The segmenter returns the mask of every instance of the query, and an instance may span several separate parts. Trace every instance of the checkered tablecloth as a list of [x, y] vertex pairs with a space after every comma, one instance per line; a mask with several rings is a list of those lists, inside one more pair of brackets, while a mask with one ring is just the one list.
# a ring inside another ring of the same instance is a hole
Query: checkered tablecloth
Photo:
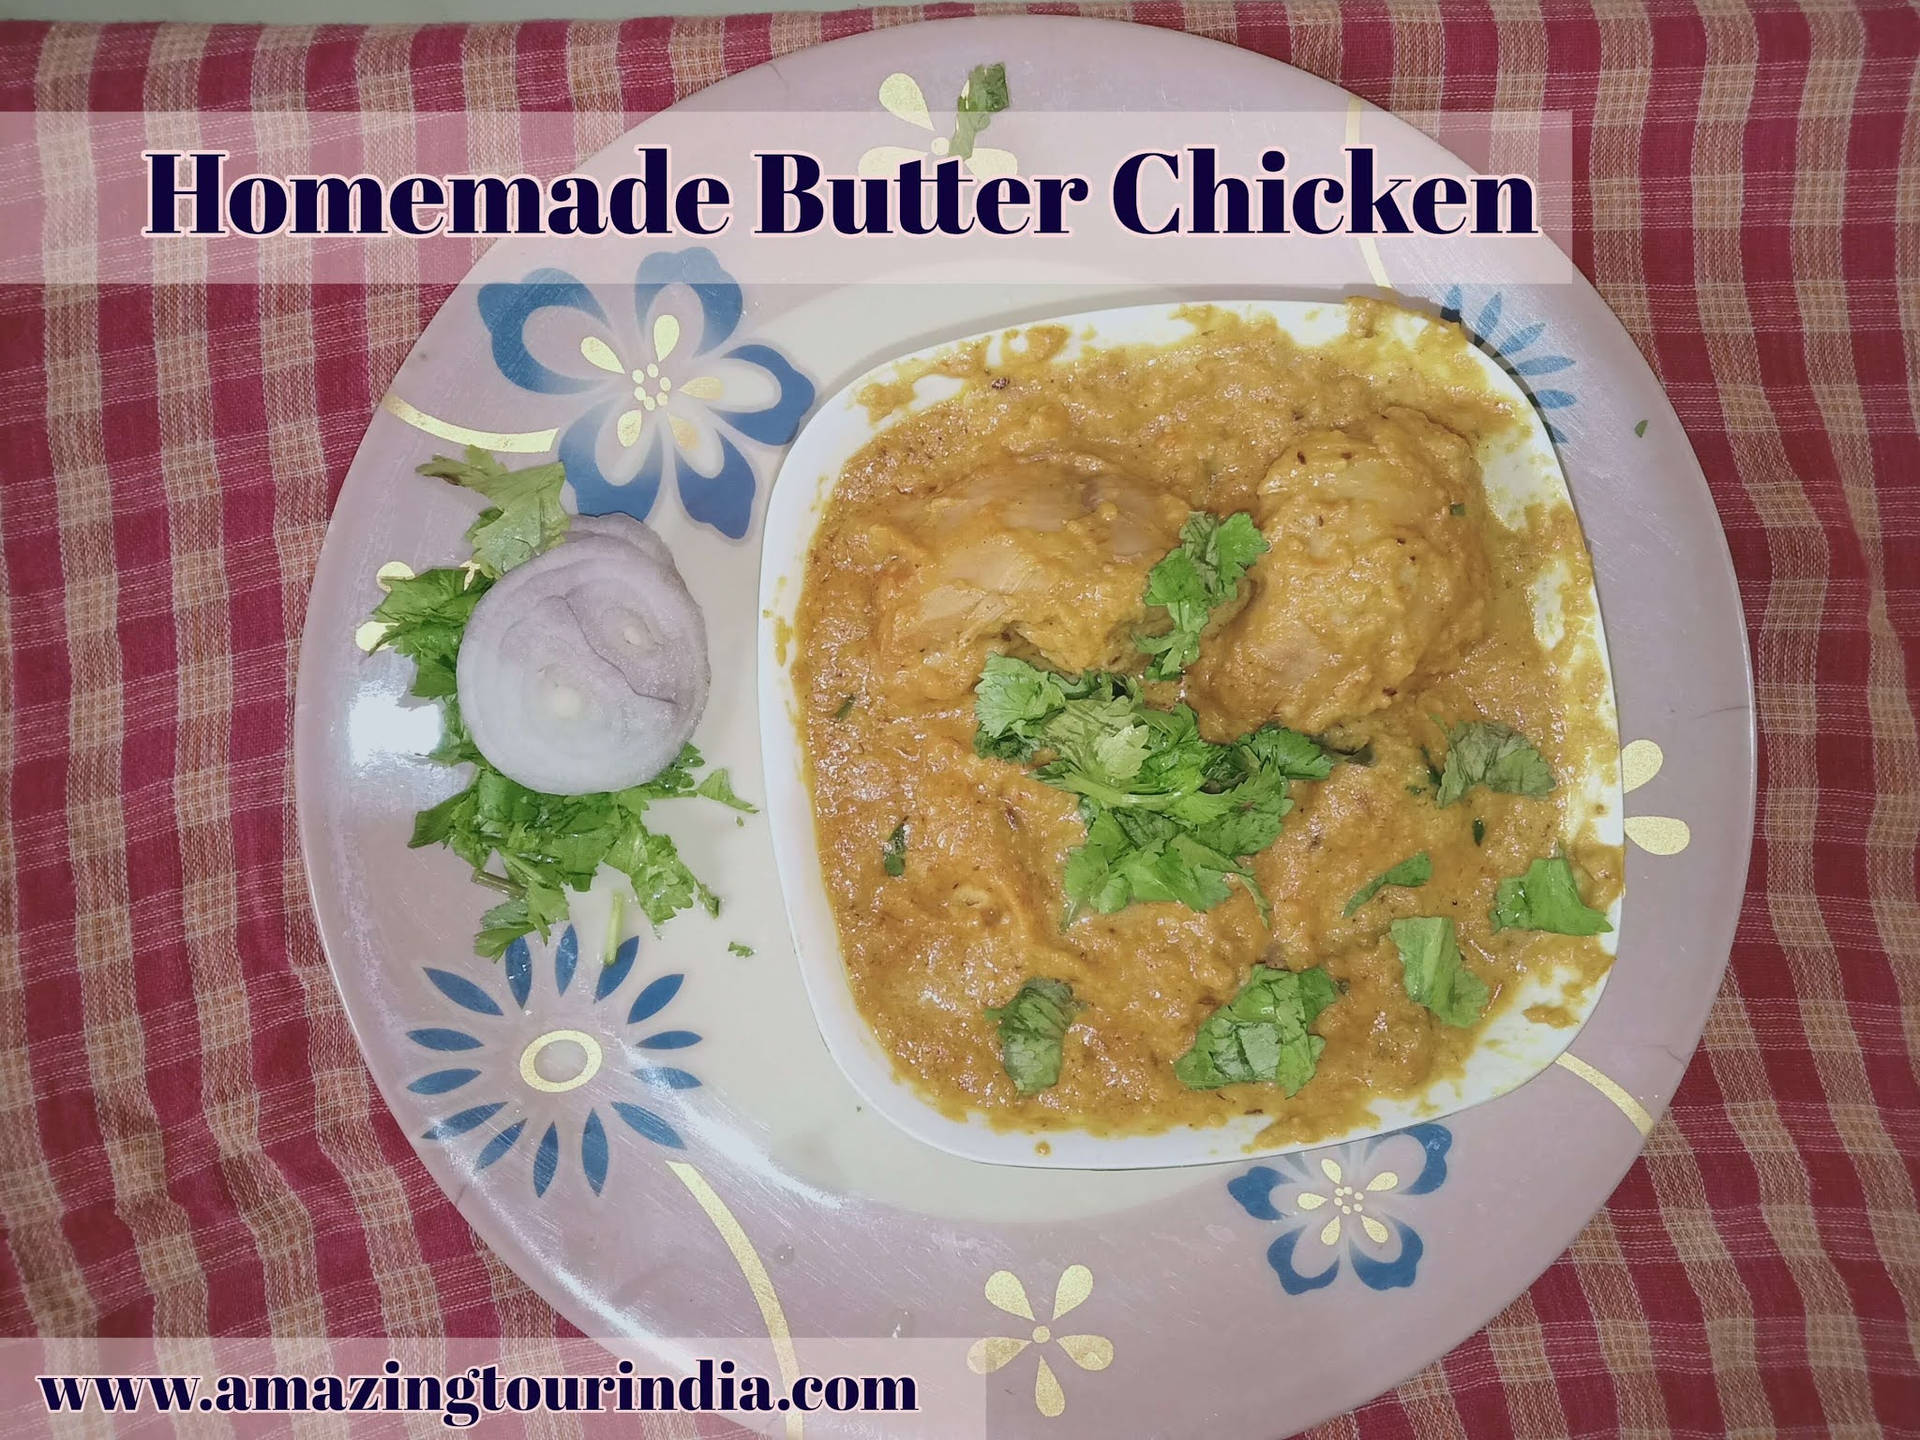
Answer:
[[[1762, 786], [1752, 872], [1729, 977], [1684, 1084], [1626, 1180], [1568, 1253], [1479, 1335], [1327, 1435], [1920, 1434], [1920, 904], [1920, 750], [1914, 702], [1920, 673], [1920, 13], [1906, 5], [1713, 0], [1315, 0], [1295, 5], [1143, 4], [1088, 12], [1189, 29], [1287, 60], [1394, 109], [1564, 108], [1575, 116], [1576, 260], [1625, 322], [1670, 393], [1713, 487], [1740, 577], [1758, 680]], [[562, 1322], [482, 1247], [417, 1162], [362, 1066], [313, 929], [294, 832], [289, 743], [298, 632], [330, 505], [371, 411], [444, 289], [174, 287], [0, 291], [0, 1322], [9, 1334], [554, 1334]], [[825, 38], [969, 7], [934, 10], [430, 29], [0, 26], [0, 109], [662, 107], [734, 71]]]

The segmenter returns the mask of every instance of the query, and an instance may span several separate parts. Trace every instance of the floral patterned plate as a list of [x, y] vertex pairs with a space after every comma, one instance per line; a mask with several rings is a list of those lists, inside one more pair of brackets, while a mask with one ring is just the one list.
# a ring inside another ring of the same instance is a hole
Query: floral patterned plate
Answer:
[[[630, 283], [587, 283], [539, 241], [496, 245], [430, 323], [373, 418], [340, 497], [312, 594], [299, 674], [296, 754], [300, 822], [316, 911], [338, 985], [376, 1082], [431, 1173], [496, 1253], [589, 1335], [657, 1340], [762, 1335], [784, 1374], [805, 1368], [824, 1337], [951, 1337], [950, 1365], [982, 1376], [992, 1434], [1280, 1435], [1362, 1402], [1463, 1340], [1559, 1255], [1619, 1179], [1678, 1082], [1720, 981], [1743, 886], [1753, 811], [1753, 710], [1737, 592], [1710, 495], [1677, 421], [1630, 339], [1586, 283], [1499, 290], [1463, 284], [1438, 251], [1382, 244], [1366, 271], [1412, 305], [1454, 317], [1527, 388], [1549, 424], [1594, 554], [1619, 703], [1631, 903], [1606, 994], [1572, 1046], [1529, 1084], [1448, 1120], [1269, 1161], [1130, 1172], [1046, 1171], [972, 1163], [915, 1142], [860, 1103], [816, 1032], [785, 923], [766, 820], [684, 802], [654, 812], [728, 904], [612, 946], [596, 917], [490, 965], [469, 953], [482, 895], [452, 855], [406, 848], [413, 812], [447, 794], [454, 777], [428, 760], [438, 714], [404, 698], [408, 666], [354, 644], [389, 561], [421, 567], [458, 558], [470, 504], [413, 471], [432, 454], [476, 443], [515, 463], [560, 455], [579, 509], [644, 515], [669, 542], [710, 625], [715, 682], [697, 743], [750, 796], [763, 796], [754, 673], [760, 528], [780, 454], [815, 401], [884, 356], [1012, 320], [1172, 296], [1014, 273], [984, 284], [743, 287], [723, 245], [636, 244]], [[696, 95], [680, 109], [870, 111], [873, 147], [938, 149], [951, 119], [925, 97], [955, 96], [972, 64], [1003, 59], [1016, 104], [1038, 109], [1214, 108], [1343, 111], [1348, 97], [1312, 77], [1247, 53], [1165, 31], [1077, 19], [994, 16], [888, 29], [785, 58]], [[1045, 127], [994, 129], [1026, 173], [1046, 173]], [[786, 1415], [784, 1433], [836, 1433], [818, 1416]], [[1398, 121], [1356, 107], [1352, 123], [1394, 134]]]

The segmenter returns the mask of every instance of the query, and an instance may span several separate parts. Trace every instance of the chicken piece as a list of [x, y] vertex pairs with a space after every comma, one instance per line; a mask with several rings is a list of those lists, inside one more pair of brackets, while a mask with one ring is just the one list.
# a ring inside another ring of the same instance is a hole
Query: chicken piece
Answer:
[[931, 698], [956, 697], [976, 683], [988, 648], [1011, 641], [1065, 672], [1116, 665], [1133, 653], [1132, 633], [1145, 614], [1142, 598], [1148, 570], [1174, 546], [1188, 510], [1179, 500], [1149, 483], [1083, 456], [1009, 462], [972, 474], [934, 494], [898, 530], [899, 557], [882, 574], [875, 600], [881, 650], [919, 692]]
[[1312, 733], [1383, 709], [1410, 682], [1447, 671], [1483, 632], [1490, 578], [1476, 521], [1451, 509], [1476, 493], [1474, 462], [1467, 442], [1413, 410], [1397, 408], [1343, 430], [1321, 430], [1301, 435], [1262, 480], [1255, 515], [1272, 547], [1249, 572], [1251, 593], [1243, 608], [1209, 637], [1189, 675], [1188, 694], [1211, 735], [1237, 735], [1272, 720]]

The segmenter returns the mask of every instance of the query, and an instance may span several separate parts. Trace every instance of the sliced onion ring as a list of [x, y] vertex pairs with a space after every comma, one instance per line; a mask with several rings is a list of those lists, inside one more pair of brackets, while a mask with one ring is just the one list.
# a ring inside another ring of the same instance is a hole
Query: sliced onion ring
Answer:
[[583, 532], [506, 574], [476, 605], [461, 643], [457, 668], [457, 696], [468, 732], [483, 755], [506, 776], [535, 791], [570, 795], [622, 789], [651, 779], [673, 760], [692, 734], [706, 703], [711, 675], [703, 616], [672, 565], [650, 559], [632, 539]]

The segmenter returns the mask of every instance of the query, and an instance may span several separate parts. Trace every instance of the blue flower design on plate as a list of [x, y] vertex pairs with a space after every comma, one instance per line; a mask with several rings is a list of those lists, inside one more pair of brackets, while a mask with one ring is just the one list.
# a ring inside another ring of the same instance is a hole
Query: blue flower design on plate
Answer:
[[476, 300], [497, 367], [510, 382], [531, 394], [577, 398], [579, 409], [561, 430], [557, 448], [581, 513], [620, 511], [645, 519], [671, 471], [687, 514], [733, 538], [744, 537], [751, 518], [757, 476], [738, 440], [778, 447], [791, 441], [815, 396], [814, 385], [774, 348], [760, 343], [729, 344], [743, 317], [744, 292], [708, 248], [649, 254], [639, 266], [633, 287], [614, 299], [559, 268], [538, 268], [519, 281], [482, 285]]
[[[1229, 1194], [1254, 1218], [1290, 1225], [1268, 1248], [1267, 1260], [1290, 1296], [1331, 1286], [1346, 1260], [1363, 1285], [1379, 1292], [1413, 1285], [1425, 1247], [1418, 1233], [1396, 1214], [1403, 1200], [1431, 1193], [1445, 1184], [1452, 1134], [1443, 1124], [1421, 1123], [1400, 1131], [1351, 1144], [1281, 1157], [1276, 1166], [1257, 1165], [1228, 1183]], [[1409, 1182], [1405, 1168], [1416, 1163], [1419, 1168]]]
[[[1579, 401], [1570, 389], [1536, 385], [1540, 379], [1573, 368], [1575, 360], [1542, 343], [1548, 328], [1543, 320], [1513, 325], [1503, 292], [1495, 291], [1482, 301], [1471, 302], [1457, 284], [1449, 289], [1440, 302], [1442, 318], [1460, 323], [1474, 343], [1496, 359], [1517, 381], [1538, 409], [1549, 436], [1558, 445], [1567, 439], [1555, 423], [1551, 412], [1570, 410]], [[1507, 319], [1510, 328], [1500, 334], [1502, 321]]]
[[437, 1065], [411, 1081], [406, 1090], [431, 1101], [445, 1096], [444, 1111], [420, 1137], [446, 1143], [471, 1135], [486, 1137], [470, 1160], [476, 1174], [517, 1151], [531, 1150], [531, 1182], [536, 1196], [544, 1196], [570, 1157], [595, 1195], [602, 1192], [609, 1171], [608, 1116], [650, 1143], [679, 1150], [686, 1144], [674, 1125], [640, 1100], [702, 1084], [686, 1069], [657, 1062], [659, 1056], [698, 1045], [702, 1036], [688, 1029], [656, 1028], [656, 1018], [683, 986], [684, 974], [662, 974], [639, 986], [630, 1000], [623, 992], [635, 969], [640, 941], [625, 939], [607, 965], [589, 957], [583, 975], [578, 932], [569, 924], [548, 957], [537, 1003], [534, 953], [523, 937], [508, 947], [501, 966], [510, 1004], [474, 978], [449, 970], [426, 966], [429, 983], [458, 1011], [458, 1025], [414, 1028], [406, 1036]]

